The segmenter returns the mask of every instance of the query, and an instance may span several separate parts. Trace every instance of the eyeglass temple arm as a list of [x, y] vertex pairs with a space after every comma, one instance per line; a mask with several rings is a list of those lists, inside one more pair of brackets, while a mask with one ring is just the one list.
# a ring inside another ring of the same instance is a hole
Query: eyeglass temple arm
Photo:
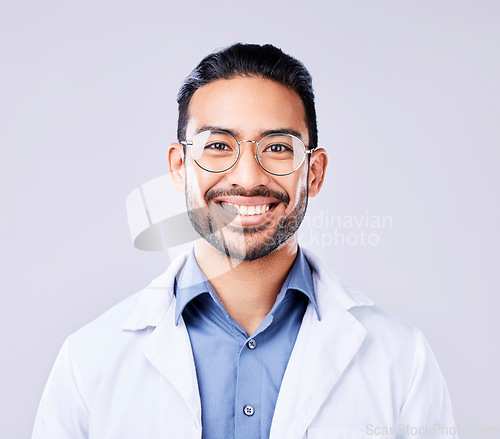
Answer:
[[316, 147], [311, 149], [306, 149], [305, 152], [307, 154], [312, 154], [312, 152], [313, 152], [319, 148], [320, 147]]

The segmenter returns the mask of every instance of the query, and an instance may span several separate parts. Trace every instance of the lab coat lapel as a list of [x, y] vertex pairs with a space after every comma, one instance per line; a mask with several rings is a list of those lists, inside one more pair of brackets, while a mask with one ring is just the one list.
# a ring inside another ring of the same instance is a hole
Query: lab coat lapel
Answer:
[[334, 278], [322, 281], [315, 275], [315, 288], [321, 320], [317, 319], [313, 306], [309, 304], [283, 379], [272, 424], [270, 438], [275, 439], [283, 438], [292, 439], [301, 439], [322, 405], [363, 343], [367, 332], [358, 320], [341, 304], [342, 298], [346, 293]]
[[175, 389], [186, 403], [195, 419], [195, 425], [201, 429], [201, 405], [194, 361], [190, 340], [184, 321], [181, 317], [177, 326], [175, 324], [175, 298], [173, 292], [175, 276], [186, 260], [187, 252], [174, 260], [166, 272], [152, 282], [142, 293], [138, 303], [134, 310], [122, 327], [125, 330], [141, 330], [150, 327], [155, 327], [144, 343], [143, 354], [158, 371]]
[[173, 300], [168, 310], [160, 324], [155, 328], [147, 340], [144, 347], [144, 354], [154, 367], [170, 382], [187, 404], [194, 417], [197, 426], [201, 426], [201, 407], [194, 361], [188, 333], [183, 320], [181, 318], [177, 327], [174, 323], [175, 319], [175, 300]]

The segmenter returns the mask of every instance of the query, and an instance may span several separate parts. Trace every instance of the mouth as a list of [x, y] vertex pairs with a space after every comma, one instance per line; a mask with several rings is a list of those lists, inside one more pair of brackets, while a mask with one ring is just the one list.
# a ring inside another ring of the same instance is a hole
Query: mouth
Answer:
[[253, 197], [231, 196], [224, 197], [218, 197], [210, 201], [218, 206], [230, 216], [226, 219], [230, 222], [236, 219], [239, 224], [245, 226], [250, 226], [267, 223], [277, 206], [280, 204], [280, 201], [272, 197]]
[[219, 202], [218, 204], [225, 210], [236, 215], [241, 216], [251, 216], [260, 215], [264, 214], [275, 207], [279, 203], [271, 203], [256, 205], [242, 205], [226, 202]]

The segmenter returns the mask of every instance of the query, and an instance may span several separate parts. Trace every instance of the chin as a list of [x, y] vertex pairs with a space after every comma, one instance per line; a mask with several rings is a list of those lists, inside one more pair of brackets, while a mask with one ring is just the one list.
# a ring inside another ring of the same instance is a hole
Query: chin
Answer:
[[294, 233], [285, 233], [279, 228], [276, 230], [271, 230], [267, 233], [259, 232], [256, 230], [246, 230], [235, 232], [232, 227], [230, 231], [224, 228], [221, 232], [203, 236], [204, 240], [223, 256], [242, 262], [248, 262], [257, 260], [268, 256], [287, 245]]

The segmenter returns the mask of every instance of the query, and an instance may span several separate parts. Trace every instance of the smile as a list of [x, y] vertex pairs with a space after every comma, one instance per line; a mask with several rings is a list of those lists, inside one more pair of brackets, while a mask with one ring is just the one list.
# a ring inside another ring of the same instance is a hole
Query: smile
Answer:
[[274, 203], [258, 205], [241, 205], [230, 203], [224, 202], [220, 202], [221, 207], [230, 212], [242, 216], [247, 216], [260, 215], [265, 213], [271, 209]]

